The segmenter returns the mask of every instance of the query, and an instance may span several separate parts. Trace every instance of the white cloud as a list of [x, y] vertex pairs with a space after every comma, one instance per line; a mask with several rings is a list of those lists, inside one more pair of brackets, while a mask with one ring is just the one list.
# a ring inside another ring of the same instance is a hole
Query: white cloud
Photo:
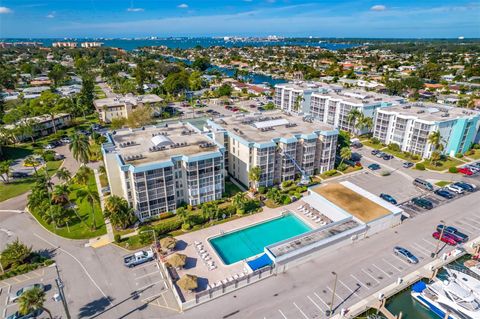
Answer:
[[183, 9], [185, 9], [189, 7], [188, 4], [183, 3], [179, 5], [176, 7]]
[[127, 11], [130, 12], [142, 12], [145, 10], [142, 8], [128, 8]]
[[385, 5], [375, 5], [371, 7], [370, 10], [375, 11], [385, 11], [387, 9]]
[[51, 19], [52, 19], [56, 17], [56, 12], [54, 11], [50, 13], [45, 17]]
[[0, 14], [8, 14], [13, 12], [10, 8], [6, 7], [0, 6]]

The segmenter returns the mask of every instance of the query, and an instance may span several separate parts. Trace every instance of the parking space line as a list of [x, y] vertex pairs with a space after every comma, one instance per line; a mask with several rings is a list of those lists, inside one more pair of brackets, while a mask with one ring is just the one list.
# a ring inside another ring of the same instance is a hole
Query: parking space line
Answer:
[[148, 273], [141, 276], [135, 277], [135, 279], [142, 279], [142, 278], [150, 276], [150, 275], [158, 273], [158, 271], [154, 271], [149, 273]]
[[293, 304], [300, 312], [306, 319], [310, 319], [309, 318], [298, 306], [294, 301]]
[[394, 254], [394, 257], [399, 260], [403, 263], [408, 266], [411, 266], [411, 264], [406, 261], [402, 258]]
[[328, 308], [329, 308], [329, 305], [315, 292], [313, 292], [316, 297]]
[[389, 277], [391, 277], [391, 275], [386, 272], [374, 264], [371, 265]]
[[421, 246], [415, 243], [411, 243], [413, 244], [411, 245], [419, 251], [426, 256], [430, 256], [430, 252]]
[[307, 299], [309, 299], [315, 306], [317, 308], [323, 313], [324, 313], [323, 309], [309, 296], [307, 294]]
[[[338, 292], [335, 292], [335, 296], [339, 299], [343, 301], [345, 299], [336, 293]], [[329, 286], [325, 287], [332, 293], [333, 293], [333, 291]]]
[[150, 262], [150, 263], [145, 264], [145, 265], [140, 266], [133, 268], [136, 270], [140, 270], [151, 266], [154, 265], [154, 264]]
[[387, 259], [382, 258], [383, 261], [395, 269], [399, 272], [402, 272], [402, 270], [401, 270], [386, 260]]
[[456, 228], [460, 228], [461, 230], [469, 235], [473, 235], [474, 233], [478, 231], [478, 227], [471, 226], [471, 225], [458, 222], [454, 222], [453, 224]]
[[428, 244], [432, 246], [432, 247], [436, 247], [436, 245], [429, 241], [423, 238], [422, 239], [423, 241]]
[[476, 224], [480, 226], [480, 222], [468, 217], [464, 217], [464, 219], [468, 221]]
[[352, 293], [356, 296], [359, 297], [359, 296], [355, 291], [350, 288], [344, 283], [339, 279], [338, 278], [339, 283], [343, 285], [345, 287]]
[[364, 287], [368, 289], [369, 290], [371, 289], [367, 286], [356, 277], [352, 274], [349, 275], [353, 278], [360, 284]]
[[284, 319], [288, 319], [283, 312], [279, 309], [278, 310], [280, 314], [281, 314]]
[[378, 283], [380, 283], [379, 280], [378, 280], [374, 277], [367, 271], [366, 271], [362, 268], [361, 270], [366, 274], [376, 281]]

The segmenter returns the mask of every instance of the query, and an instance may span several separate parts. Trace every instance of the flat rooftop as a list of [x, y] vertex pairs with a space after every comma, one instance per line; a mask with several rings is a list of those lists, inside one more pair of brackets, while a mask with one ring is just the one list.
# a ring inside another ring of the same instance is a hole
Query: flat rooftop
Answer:
[[[135, 166], [147, 163], [166, 161], [175, 156], [185, 156], [200, 155], [214, 152], [219, 150], [219, 147], [209, 138], [194, 130], [190, 125], [182, 123], [176, 123], [174, 124], [168, 124], [168, 127], [158, 127], [152, 126], [132, 131], [129, 129], [120, 130], [110, 134], [115, 145], [115, 152], [121, 156], [125, 163], [131, 164]], [[130, 160], [128, 159], [137, 156], [142, 156], [139, 158]]]
[[105, 106], [117, 106], [122, 105], [126, 103], [129, 103], [133, 105], [137, 105], [139, 103], [158, 103], [164, 100], [155, 94], [139, 95], [128, 94], [124, 96], [118, 95], [114, 97], [110, 97], [101, 99], [94, 100], [94, 105], [98, 108]]
[[347, 187], [338, 183], [332, 183], [312, 188], [311, 190], [323, 197], [332, 203], [355, 217], [361, 221], [367, 223], [387, 215], [391, 214], [391, 211]]
[[401, 97], [388, 95], [374, 92], [370, 92], [359, 90], [349, 90], [343, 89], [339, 91], [332, 91], [314, 92], [313, 95], [318, 96], [322, 96], [345, 101], [353, 104], [357, 104], [368, 105], [377, 104], [383, 102], [393, 103], [398, 102], [404, 99]]
[[443, 104], [427, 103], [410, 103], [408, 104], [392, 106], [387, 108], [383, 108], [381, 111], [387, 113], [398, 113], [405, 116], [410, 116], [415, 117], [422, 120], [429, 121], [448, 121], [453, 119], [470, 117], [479, 115], [479, 112], [462, 108], [455, 107], [451, 107]]
[[244, 115], [236, 115], [214, 120], [215, 123], [224, 129], [250, 142], [268, 142], [276, 138], [289, 138], [301, 134], [308, 134], [321, 131], [330, 131], [335, 130], [333, 126], [317, 121], [304, 121], [301, 116], [286, 114], [280, 111], [276, 111], [260, 114], [256, 113]]

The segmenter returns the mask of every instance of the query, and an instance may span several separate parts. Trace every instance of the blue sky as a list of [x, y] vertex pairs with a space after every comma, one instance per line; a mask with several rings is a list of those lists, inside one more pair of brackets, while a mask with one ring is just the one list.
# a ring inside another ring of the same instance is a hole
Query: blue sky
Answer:
[[176, 36], [223, 36], [230, 35], [253, 36], [279, 35], [284, 36], [355, 37], [480, 37], [480, 0], [465, 0], [413, 0], [381, 1], [359, 0], [355, 1], [329, 0], [176, 0], [0, 0], [0, 38], [13, 37], [103, 37]]

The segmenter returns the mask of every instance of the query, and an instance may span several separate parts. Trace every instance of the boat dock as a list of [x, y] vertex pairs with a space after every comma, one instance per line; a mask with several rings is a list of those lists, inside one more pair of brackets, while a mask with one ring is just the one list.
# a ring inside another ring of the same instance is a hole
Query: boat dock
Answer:
[[401, 313], [398, 317], [394, 315], [384, 307], [387, 300], [402, 291], [406, 289], [415, 283], [425, 278], [432, 279], [436, 276], [438, 271], [443, 267], [451, 263], [467, 254], [477, 254], [480, 249], [480, 237], [477, 237], [454, 250], [449, 253], [444, 254], [418, 269], [401, 278], [398, 278], [397, 281], [378, 291], [354, 305], [348, 309], [343, 309], [337, 314], [331, 317], [337, 319], [347, 319], [354, 318], [360, 315], [370, 309], [376, 309], [385, 317], [389, 319], [401, 319]]

